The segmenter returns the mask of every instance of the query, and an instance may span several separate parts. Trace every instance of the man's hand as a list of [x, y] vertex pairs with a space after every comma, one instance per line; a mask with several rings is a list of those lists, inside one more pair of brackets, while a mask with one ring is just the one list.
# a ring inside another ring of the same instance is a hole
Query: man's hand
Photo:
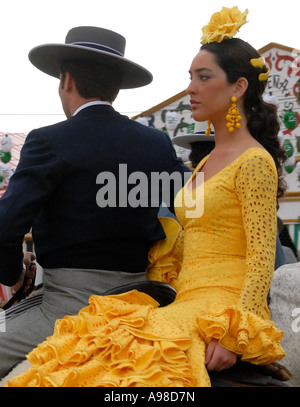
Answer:
[[26, 270], [23, 270], [22, 274], [19, 280], [12, 288], [16, 293], [18, 290], [22, 285], [25, 278], [26, 278], [26, 285], [23, 292], [25, 293], [29, 290], [32, 283], [35, 277], [37, 268], [35, 264], [33, 262], [36, 258], [36, 257], [33, 252], [29, 252], [25, 251], [23, 255], [23, 262], [26, 266]]
[[207, 370], [212, 371], [212, 370], [216, 371], [220, 371], [228, 369], [236, 364], [237, 359], [237, 355], [233, 352], [228, 350], [220, 345], [216, 339], [212, 339], [207, 348], [205, 362]]

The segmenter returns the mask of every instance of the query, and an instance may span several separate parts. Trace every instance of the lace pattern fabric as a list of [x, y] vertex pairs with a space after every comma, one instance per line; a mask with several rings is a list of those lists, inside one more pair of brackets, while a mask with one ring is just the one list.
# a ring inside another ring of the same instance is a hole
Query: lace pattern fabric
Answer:
[[[266, 300], [273, 276], [276, 241], [276, 207], [277, 179], [276, 170], [273, 160], [265, 150], [258, 148], [253, 148], [248, 150], [220, 172], [204, 183], [204, 213], [201, 218], [189, 219], [185, 218], [185, 207], [178, 202], [177, 216], [185, 229], [183, 263], [178, 282], [178, 297], [189, 291], [206, 287], [207, 291], [219, 289], [216, 299], [211, 298], [211, 304], [206, 308], [207, 314], [198, 318], [199, 331], [207, 343], [212, 338], [218, 338], [223, 346], [241, 355], [242, 359], [257, 363], [267, 363], [285, 355], [279, 343], [283, 333], [271, 322]], [[235, 300], [230, 303], [226, 300], [227, 292], [235, 292]], [[200, 170], [207, 157], [199, 165], [196, 171]], [[176, 198], [184, 199], [183, 193]]]

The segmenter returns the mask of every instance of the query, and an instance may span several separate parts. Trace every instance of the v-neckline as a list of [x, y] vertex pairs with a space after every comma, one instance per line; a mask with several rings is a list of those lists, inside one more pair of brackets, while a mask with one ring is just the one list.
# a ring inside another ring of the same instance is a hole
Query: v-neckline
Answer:
[[264, 148], [260, 147], [251, 147], [247, 149], [232, 161], [216, 173], [210, 177], [206, 180], [205, 180], [198, 185], [197, 185], [193, 188], [189, 188], [189, 187], [194, 180], [197, 174], [201, 172], [201, 170], [204, 166], [208, 159], [210, 155], [209, 153], [201, 162], [200, 162], [196, 168], [187, 184], [187, 187], [188, 191], [192, 192], [193, 191], [202, 185], [206, 183], [221, 173], [232, 165], [245, 154], [251, 150], [253, 149], [257, 149], [261, 150], [266, 151]]

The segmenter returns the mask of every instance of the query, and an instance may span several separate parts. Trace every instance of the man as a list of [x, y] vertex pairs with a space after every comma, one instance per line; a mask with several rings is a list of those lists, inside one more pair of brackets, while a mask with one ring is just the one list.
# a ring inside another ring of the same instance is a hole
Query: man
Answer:
[[[2, 377], [35, 346], [53, 332], [55, 320], [67, 314], [73, 314], [88, 303], [89, 295], [102, 293], [116, 286], [145, 280], [148, 250], [153, 241], [164, 238], [164, 233], [156, 216], [162, 199], [160, 192], [155, 198], [153, 204], [150, 178], [153, 173], [183, 174], [188, 170], [177, 157], [169, 138], [158, 130], [149, 128], [117, 113], [111, 105], [120, 89], [133, 88], [151, 83], [152, 76], [146, 69], [124, 58], [125, 39], [115, 32], [95, 27], [76, 27], [69, 31], [64, 44], [49, 44], [36, 47], [29, 53], [29, 59], [38, 69], [60, 79], [59, 94], [67, 120], [57, 124], [30, 131], [22, 150], [19, 164], [6, 192], [0, 202], [0, 283], [11, 286], [23, 277], [25, 270], [23, 260], [28, 271], [33, 255], [22, 253], [23, 237], [31, 228], [38, 262], [44, 269], [44, 291], [42, 304], [6, 320], [6, 332], [0, 334], [0, 376]], [[146, 177], [146, 185], [134, 185], [133, 181], [139, 173]], [[141, 203], [139, 194], [145, 196], [146, 192], [148, 200]], [[173, 202], [174, 192], [171, 187], [169, 202]]]
[[[188, 153], [188, 157], [192, 171], [194, 171], [202, 159], [206, 156], [212, 151], [215, 146], [214, 130], [212, 130], [208, 136], [205, 134], [207, 130], [207, 122], [195, 122], [194, 133], [188, 133], [184, 135], [180, 135], [176, 136], [172, 139], [172, 143], [180, 148], [184, 149], [186, 156]], [[181, 151], [179, 150], [179, 156]]]

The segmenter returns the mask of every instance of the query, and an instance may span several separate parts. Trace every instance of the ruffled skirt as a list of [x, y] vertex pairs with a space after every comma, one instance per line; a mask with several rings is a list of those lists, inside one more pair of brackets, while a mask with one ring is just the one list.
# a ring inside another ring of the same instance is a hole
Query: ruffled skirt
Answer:
[[27, 386], [92, 387], [121, 387], [148, 386], [165, 387], [169, 386], [200, 387], [210, 386], [210, 381], [205, 366], [205, 349], [211, 338], [218, 338], [223, 346], [238, 353], [243, 358], [254, 363], [270, 363], [283, 357], [284, 353], [280, 345], [281, 331], [277, 329], [271, 321], [262, 321], [259, 317], [246, 315], [229, 307], [209, 316], [204, 312], [205, 306], [209, 301], [204, 291], [181, 296], [167, 307], [159, 308], [157, 302], [147, 295], [134, 290], [128, 293], [112, 296], [91, 296], [89, 305], [81, 310], [77, 316], [68, 316], [56, 321], [54, 334], [34, 349], [27, 357], [32, 366], [28, 371], [10, 380], [7, 385], [23, 387]]

